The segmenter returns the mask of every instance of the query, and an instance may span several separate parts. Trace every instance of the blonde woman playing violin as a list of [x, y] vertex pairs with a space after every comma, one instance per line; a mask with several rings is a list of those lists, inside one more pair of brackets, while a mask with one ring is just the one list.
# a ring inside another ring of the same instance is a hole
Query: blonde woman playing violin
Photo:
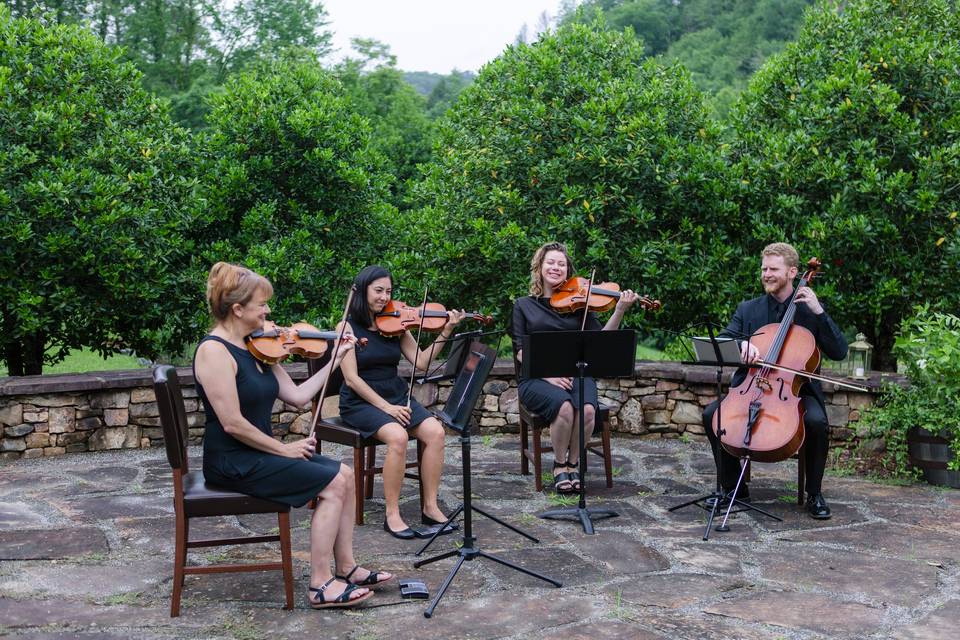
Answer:
[[[263, 327], [274, 288], [267, 279], [242, 266], [219, 262], [211, 268], [207, 283], [207, 301], [215, 323], [209, 335], [200, 342], [194, 358], [194, 376], [206, 416], [203, 471], [208, 482], [250, 495], [298, 507], [317, 497], [318, 501], [311, 520], [311, 560], [309, 604], [314, 608], [354, 606], [373, 595], [368, 587], [375, 587], [393, 578], [391, 574], [360, 568], [353, 555], [353, 469], [315, 453], [315, 437], [284, 443], [272, 438], [271, 413], [276, 398], [297, 406], [305, 406], [320, 390], [327, 375], [339, 362], [331, 364], [298, 386], [280, 365], [268, 366], [255, 360], [244, 344], [244, 337]], [[351, 353], [354, 338], [347, 335], [337, 355]], [[335, 563], [335, 573], [331, 572], [331, 558]]]
[[[555, 459], [553, 466], [554, 484], [557, 493], [574, 493], [580, 490], [580, 475], [577, 470], [579, 455], [579, 418], [575, 410], [579, 405], [579, 390], [571, 378], [527, 379], [520, 377], [518, 395], [524, 406], [550, 422], [550, 433]], [[515, 300], [512, 318], [513, 347], [518, 359], [522, 361], [524, 336], [534, 332], [580, 330], [582, 317], [580, 313], [560, 314], [550, 306], [550, 297], [558, 287], [575, 273], [565, 245], [553, 241], [540, 247], [531, 259], [530, 295]], [[595, 312], [588, 312], [585, 329], [590, 330], [614, 330], [618, 328], [625, 312], [640, 297], [631, 290], [623, 290], [607, 323], [602, 326]], [[598, 399], [596, 383], [592, 378], [585, 378], [584, 417], [585, 440], [589, 440], [594, 428]]]

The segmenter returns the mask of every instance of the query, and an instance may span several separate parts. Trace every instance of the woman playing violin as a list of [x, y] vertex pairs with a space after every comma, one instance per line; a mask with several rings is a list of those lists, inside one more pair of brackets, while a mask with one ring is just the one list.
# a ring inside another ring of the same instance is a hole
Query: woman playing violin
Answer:
[[[575, 410], [579, 405], [578, 385], [570, 378], [525, 379], [521, 377], [518, 390], [519, 399], [525, 407], [548, 420], [555, 459], [553, 470], [556, 492], [572, 493], [580, 490], [580, 476], [577, 470], [579, 456], [578, 417]], [[512, 333], [514, 349], [518, 360], [523, 360], [523, 336], [534, 332], [580, 330], [583, 312], [561, 314], [550, 306], [550, 295], [575, 273], [565, 245], [557, 242], [551, 242], [539, 247], [531, 261], [530, 295], [515, 300], [512, 319]], [[595, 312], [588, 312], [585, 329], [590, 330], [614, 330], [618, 328], [625, 312], [640, 297], [631, 290], [623, 290], [620, 295], [613, 312], [605, 325], [601, 324]], [[594, 428], [594, 419], [598, 404], [596, 382], [591, 378], [585, 378], [584, 423], [585, 438], [589, 440]]]
[[[405, 469], [407, 445], [411, 436], [423, 444], [420, 472], [423, 489], [422, 524], [434, 526], [448, 520], [439, 508], [437, 500], [444, 455], [444, 429], [440, 422], [426, 411], [419, 402], [409, 396], [408, 384], [396, 374], [401, 356], [420, 370], [426, 370], [439, 348], [420, 348], [409, 330], [392, 337], [382, 335], [376, 328], [376, 314], [384, 309], [391, 300], [393, 285], [392, 276], [385, 268], [375, 265], [364, 268], [354, 281], [356, 289], [348, 314], [348, 324], [354, 335], [369, 341], [362, 353], [350, 351], [343, 360], [342, 367], [345, 382], [340, 393], [340, 410], [343, 421], [366, 437], [372, 436], [388, 446], [383, 467], [383, 480], [386, 512], [383, 529], [395, 537], [407, 539], [432, 535], [432, 530], [411, 529], [400, 516], [399, 497]], [[462, 311], [450, 311], [448, 320], [437, 341], [449, 338], [464, 315]], [[452, 532], [458, 525], [452, 524], [444, 528], [443, 534]]]
[[[264, 326], [273, 290], [269, 280], [244, 267], [220, 262], [211, 267], [207, 283], [207, 301], [215, 325], [198, 346], [194, 359], [194, 375], [206, 415], [203, 468], [206, 481], [243, 493], [298, 507], [318, 497], [311, 523], [310, 605], [315, 608], [351, 606], [372, 596], [370, 589], [392, 578], [391, 574], [358, 567], [353, 554], [353, 471], [337, 461], [315, 454], [316, 441], [314, 437], [284, 443], [272, 438], [271, 415], [275, 399], [303, 407], [318, 393], [327, 375], [353, 347], [353, 336], [346, 336], [339, 350], [338, 359], [298, 386], [280, 365], [268, 366], [257, 361], [244, 345], [244, 337]], [[331, 558], [335, 563], [336, 574], [331, 572]]]

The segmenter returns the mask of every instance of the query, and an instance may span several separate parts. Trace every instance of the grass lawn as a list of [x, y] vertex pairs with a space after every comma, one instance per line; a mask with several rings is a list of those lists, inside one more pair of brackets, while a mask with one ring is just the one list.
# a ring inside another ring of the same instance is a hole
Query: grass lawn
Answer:
[[[73, 373], [125, 369], [132, 369], [141, 368], [135, 357], [119, 354], [104, 359], [92, 350], [84, 349], [71, 352], [62, 362], [52, 366], [44, 366], [43, 374]], [[7, 368], [0, 364], [0, 377], [7, 376]]]

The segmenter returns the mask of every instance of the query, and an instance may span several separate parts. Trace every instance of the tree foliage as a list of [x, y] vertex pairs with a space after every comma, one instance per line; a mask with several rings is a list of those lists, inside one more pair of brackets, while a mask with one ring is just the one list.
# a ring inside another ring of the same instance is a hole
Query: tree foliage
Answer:
[[288, 57], [262, 63], [254, 69], [231, 77], [223, 93], [213, 97], [206, 148], [210, 159], [207, 176], [209, 209], [198, 241], [203, 247], [204, 269], [217, 260], [237, 260], [272, 279], [276, 291], [275, 318], [282, 322], [328, 320], [339, 314], [350, 279], [385, 235], [384, 226], [395, 211], [387, 202], [391, 178], [383, 169], [385, 160], [372, 145], [370, 123], [356, 111], [346, 90], [332, 74], [321, 69], [312, 56]]
[[737, 171], [742, 178], [744, 210], [750, 213], [750, 240], [753, 250], [774, 239], [792, 239], [804, 255], [819, 255], [831, 266], [819, 290], [839, 322], [861, 328], [877, 348], [879, 365], [892, 367], [891, 350], [899, 323], [915, 305], [929, 300], [935, 309], [955, 310], [960, 299], [960, 237], [957, 224], [960, 196], [960, 23], [952, 4], [943, 0], [852, 0], [841, 7], [825, 3], [810, 14], [796, 41], [759, 71], [735, 116]]
[[632, 34], [606, 31], [602, 25], [570, 24], [530, 45], [512, 46], [483, 70], [440, 123], [434, 155], [414, 193], [422, 207], [405, 218], [406, 230], [397, 262], [401, 283], [428, 283], [442, 300], [496, 311], [507, 318], [513, 297], [526, 294], [530, 257], [537, 246], [550, 238], [569, 243], [582, 274], [596, 266], [599, 276], [661, 297], [665, 301], [664, 322], [682, 323], [729, 297], [706, 286], [734, 251], [730, 238], [736, 218], [716, 125], [708, 117], [699, 93], [679, 67], [665, 67], [645, 57], [642, 45]]
[[187, 266], [193, 246], [186, 236], [192, 218], [190, 203], [196, 187], [187, 135], [172, 124], [165, 106], [141, 87], [139, 71], [87, 31], [74, 26], [47, 26], [33, 19], [13, 19], [7, 9], [0, 9], [0, 166], [0, 312], [2, 316], [2, 354], [12, 375], [40, 373], [43, 362], [56, 363], [72, 348], [89, 345], [106, 355], [128, 347], [145, 356], [179, 343], [194, 332], [189, 324], [198, 288], [187, 279]]

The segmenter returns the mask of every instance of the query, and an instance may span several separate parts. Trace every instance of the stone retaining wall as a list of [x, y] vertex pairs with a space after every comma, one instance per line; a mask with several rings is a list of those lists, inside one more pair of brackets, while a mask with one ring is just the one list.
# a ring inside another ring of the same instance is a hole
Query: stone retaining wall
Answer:
[[[133, 370], [101, 373], [0, 378], [0, 459], [32, 458], [90, 451], [161, 446], [162, 434], [149, 370]], [[703, 407], [715, 398], [715, 370], [705, 367], [685, 366], [672, 362], [639, 362], [633, 379], [601, 380], [598, 384], [602, 402], [610, 406], [612, 431], [645, 437], [675, 438], [704, 435], [700, 416]], [[511, 361], [498, 360], [484, 388], [475, 416], [483, 432], [516, 432], [519, 428], [517, 391]], [[825, 383], [827, 413], [835, 446], [852, 447], [861, 439], [857, 427], [862, 407], [871, 404], [883, 380], [904, 384], [900, 376], [875, 373], [867, 383], [870, 393], [849, 392]], [[278, 401], [273, 410], [274, 436], [285, 440], [300, 438], [309, 429], [309, 413]], [[192, 442], [202, 441], [204, 419], [189, 368], [179, 369]], [[428, 408], [446, 402], [450, 383], [430, 383], [417, 387], [414, 394]], [[294, 381], [306, 378], [306, 367], [301, 363], [286, 367]], [[336, 398], [330, 398], [324, 415], [336, 411]]]

